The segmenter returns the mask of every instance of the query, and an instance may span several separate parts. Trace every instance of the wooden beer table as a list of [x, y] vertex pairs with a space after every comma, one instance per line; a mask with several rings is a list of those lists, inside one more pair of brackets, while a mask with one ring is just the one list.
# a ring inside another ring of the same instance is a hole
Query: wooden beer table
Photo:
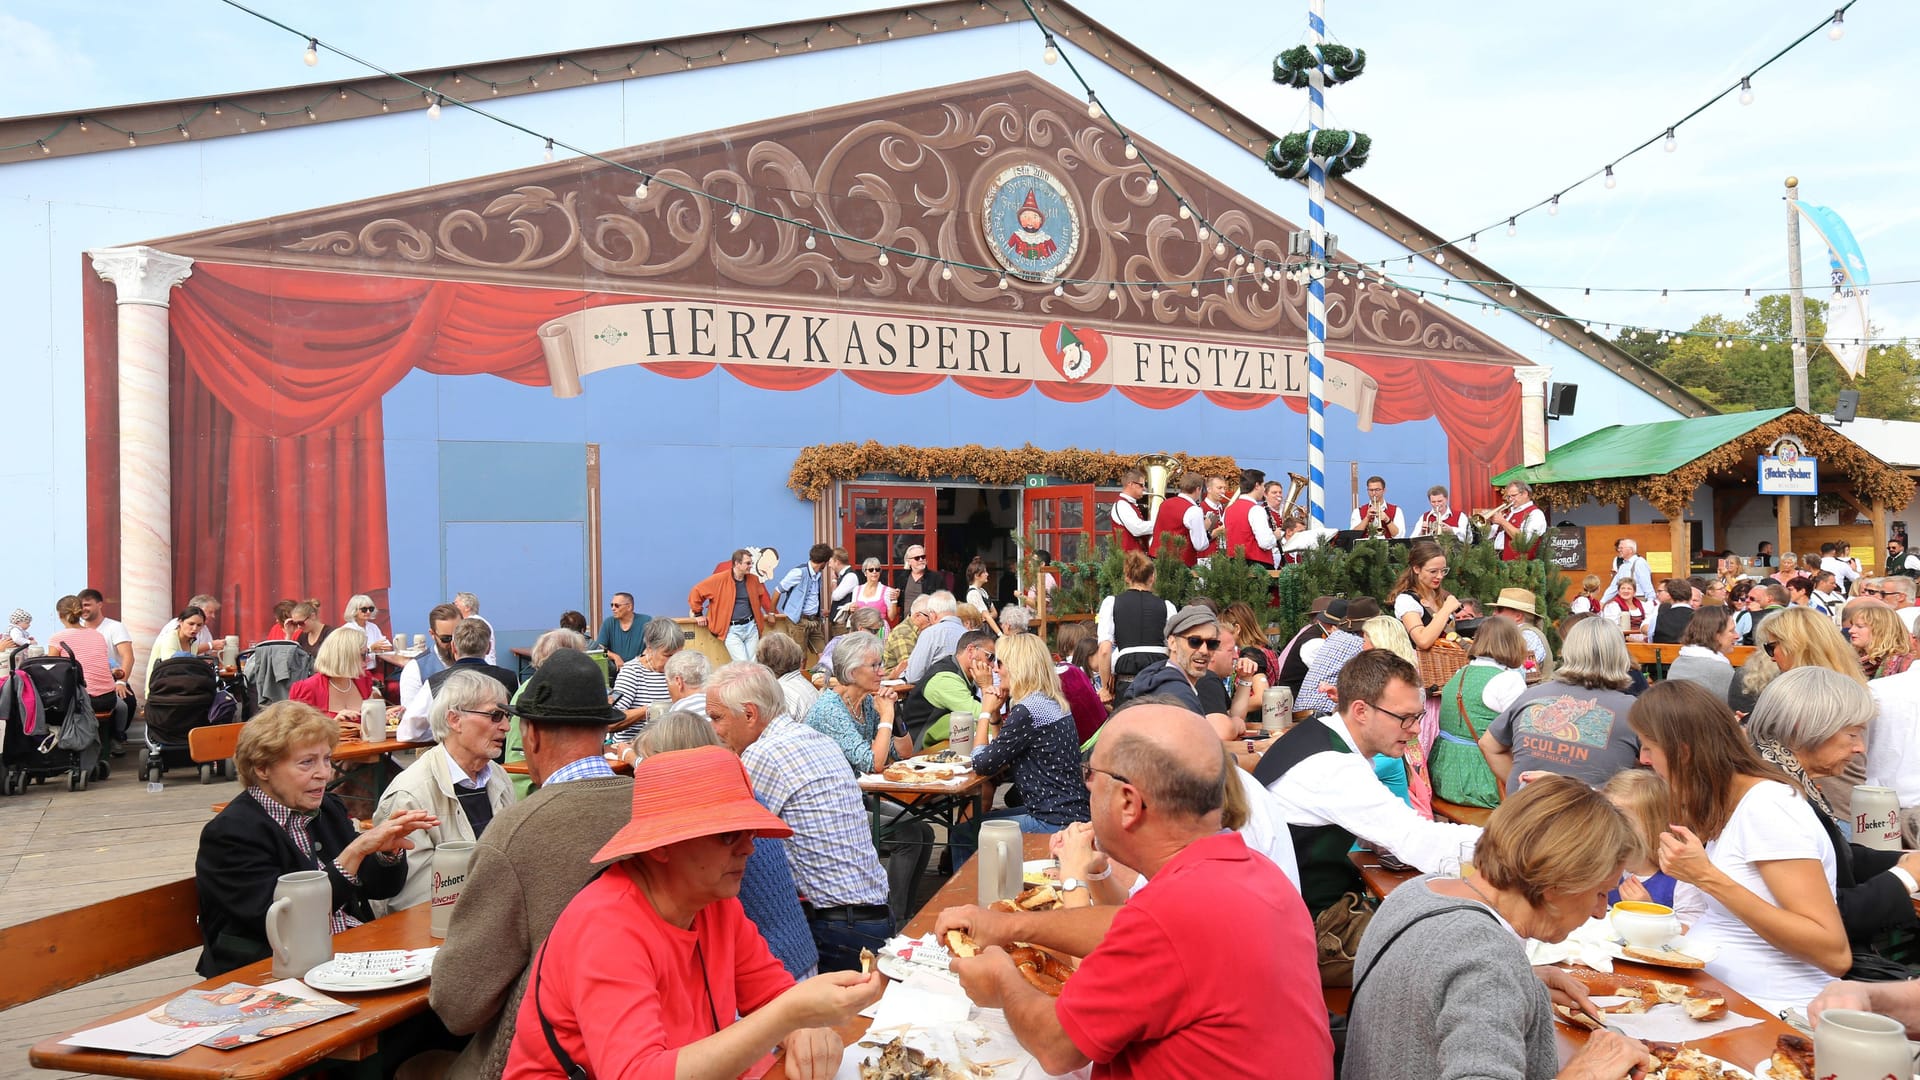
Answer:
[[[29, 1062], [37, 1068], [158, 1080], [278, 1080], [329, 1061], [362, 1062], [378, 1053], [381, 1034], [428, 1010], [428, 980], [388, 991], [337, 995], [338, 1000], [357, 1006], [355, 1011], [302, 1029], [231, 1050], [194, 1047], [170, 1057], [153, 1057], [64, 1045], [60, 1042], [74, 1033], [148, 1013], [179, 996], [177, 992], [91, 1022], [38, 1043], [29, 1052]], [[430, 904], [421, 904], [334, 935], [336, 951], [345, 952], [426, 948], [439, 943], [430, 936]], [[274, 981], [271, 960], [263, 960], [188, 988], [202, 991], [237, 982], [260, 986]]]
[[[1672, 968], [1617, 960], [1612, 974], [1573, 964], [1559, 966], [1584, 982], [1593, 994], [1604, 994], [1621, 985], [1644, 985], [1649, 979], [1682, 984], [1725, 999], [1730, 1012], [1760, 1019], [1760, 1023], [1687, 1043], [1696, 1048], [1746, 1070], [1769, 1058], [1780, 1035], [1800, 1032], [1703, 971]], [[1349, 855], [1370, 892], [1383, 898], [1397, 886], [1419, 875], [1417, 871], [1395, 871], [1382, 866], [1372, 852], [1354, 852]], [[1583, 1047], [1590, 1033], [1585, 1029], [1556, 1021], [1556, 1039], [1560, 1060], [1564, 1064]], [[1343, 1005], [1349, 993], [1343, 988], [1326, 992], [1331, 1006], [1336, 996]]]

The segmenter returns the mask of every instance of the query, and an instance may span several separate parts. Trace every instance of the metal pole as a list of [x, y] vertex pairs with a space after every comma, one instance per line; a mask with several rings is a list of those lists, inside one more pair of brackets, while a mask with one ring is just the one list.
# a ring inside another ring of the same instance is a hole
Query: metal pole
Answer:
[[[1325, 528], [1325, 408], [1323, 399], [1325, 363], [1325, 188], [1327, 180], [1326, 159], [1314, 152], [1314, 139], [1323, 126], [1325, 78], [1323, 63], [1317, 62], [1310, 73], [1308, 135], [1309, 144], [1308, 189], [1311, 246], [1307, 310], [1309, 426], [1308, 464], [1310, 525], [1316, 529]], [[1309, 0], [1309, 45], [1319, 62], [1325, 32], [1324, 0]]]
[[1810, 412], [1810, 398], [1805, 304], [1802, 286], [1802, 263], [1800, 247], [1797, 201], [1797, 178], [1790, 176], [1786, 179], [1786, 197], [1788, 224], [1788, 247], [1794, 403], [1800, 410]]

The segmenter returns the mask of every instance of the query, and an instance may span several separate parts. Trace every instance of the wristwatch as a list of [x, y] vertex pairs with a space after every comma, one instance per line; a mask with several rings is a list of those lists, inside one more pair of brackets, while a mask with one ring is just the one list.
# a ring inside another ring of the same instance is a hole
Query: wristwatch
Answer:
[[1058, 887], [1058, 891], [1063, 893], [1088, 888], [1087, 882], [1077, 878], [1068, 877], [1063, 879]]

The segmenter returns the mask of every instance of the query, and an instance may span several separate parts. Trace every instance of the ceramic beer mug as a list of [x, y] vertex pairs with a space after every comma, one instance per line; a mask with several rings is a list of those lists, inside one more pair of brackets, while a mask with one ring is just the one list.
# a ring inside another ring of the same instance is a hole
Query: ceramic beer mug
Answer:
[[445, 938], [453, 908], [463, 890], [475, 844], [471, 841], [449, 841], [437, 845], [432, 852], [430, 933], [435, 939]]
[[1869, 848], [1897, 851], [1903, 848], [1898, 793], [1892, 788], [1857, 784], [1853, 789], [1851, 807], [1854, 817], [1853, 842]]
[[273, 959], [272, 973], [275, 979], [301, 978], [311, 969], [334, 958], [333, 939], [331, 928], [332, 886], [326, 871], [308, 869], [279, 876], [265, 919], [265, 928]]
[[1903, 1023], [1871, 1012], [1840, 1009], [1823, 1010], [1813, 1038], [1815, 1060], [1818, 1076], [1835, 1080], [1884, 1080], [1888, 1077], [1906, 1078], [1912, 1075], [1912, 1056]]
[[998, 900], [1015, 898], [1022, 891], [1024, 862], [1022, 835], [1018, 823], [1011, 821], [989, 821], [981, 825], [978, 841], [978, 904], [984, 907]]

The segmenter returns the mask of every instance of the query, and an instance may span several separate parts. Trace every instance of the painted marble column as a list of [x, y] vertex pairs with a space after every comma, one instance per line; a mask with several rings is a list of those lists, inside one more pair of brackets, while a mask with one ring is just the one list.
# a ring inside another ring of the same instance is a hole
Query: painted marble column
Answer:
[[1514, 378], [1520, 383], [1523, 426], [1522, 464], [1530, 467], [1544, 462], [1547, 452], [1547, 422], [1545, 410], [1545, 390], [1553, 368], [1545, 366], [1526, 366], [1514, 368]]
[[169, 307], [171, 290], [191, 275], [192, 259], [140, 246], [90, 250], [94, 272], [116, 286], [118, 309], [118, 362], [120, 614], [133, 640], [135, 654], [134, 687], [141, 687], [152, 642], [174, 612], [172, 569], [170, 444]]

